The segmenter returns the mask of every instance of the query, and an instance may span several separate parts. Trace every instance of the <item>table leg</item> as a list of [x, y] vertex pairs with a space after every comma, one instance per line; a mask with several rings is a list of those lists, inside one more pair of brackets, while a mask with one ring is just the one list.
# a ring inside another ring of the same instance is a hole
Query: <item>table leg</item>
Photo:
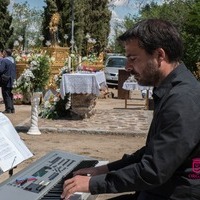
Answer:
[[127, 100], [129, 97], [129, 91], [126, 91], [125, 94], [125, 110], [127, 107]]
[[149, 109], [149, 90], [147, 90], [146, 98], [145, 102], [146, 100], [145, 106], [148, 111]]

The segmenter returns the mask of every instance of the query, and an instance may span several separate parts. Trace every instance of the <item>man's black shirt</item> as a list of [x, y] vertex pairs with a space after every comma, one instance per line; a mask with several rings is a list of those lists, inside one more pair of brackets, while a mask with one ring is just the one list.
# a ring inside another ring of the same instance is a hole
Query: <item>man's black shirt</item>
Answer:
[[200, 199], [200, 154], [198, 150], [200, 145], [200, 84], [188, 69], [183, 64], [179, 64], [164, 80], [159, 87], [154, 88], [153, 95], [155, 105], [153, 119], [150, 127], [145, 146], [131, 155], [126, 155], [120, 160], [108, 164], [109, 174], [91, 177], [90, 182], [90, 191], [92, 194], [125, 192], [132, 191], [140, 191], [138, 200], [164, 200], [168, 199], [179, 200], [183, 200]]

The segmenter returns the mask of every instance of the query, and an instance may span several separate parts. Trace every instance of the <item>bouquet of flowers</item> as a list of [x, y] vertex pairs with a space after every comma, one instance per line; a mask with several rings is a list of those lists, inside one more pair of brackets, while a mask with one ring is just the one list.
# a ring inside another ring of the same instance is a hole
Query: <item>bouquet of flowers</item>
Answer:
[[37, 91], [43, 91], [43, 90], [48, 82], [50, 74], [50, 61], [51, 63], [50, 57], [46, 54], [34, 54], [31, 58], [29, 62], [28, 68], [24, 70], [24, 71], [17, 80], [15, 84], [14, 83], [14, 88], [16, 88], [24, 93], [31, 93]]
[[35, 77], [30, 69], [28, 68], [29, 69], [25, 69], [24, 71], [17, 80], [18, 81], [14, 82], [14, 84], [13, 88], [17, 90], [22, 92], [23, 93], [31, 93], [33, 88], [33, 82], [32, 82]]
[[13, 98], [14, 104], [22, 104], [23, 99], [23, 95], [19, 92], [17, 92], [13, 94]]
[[56, 84], [57, 87], [60, 88], [60, 84], [62, 77], [62, 75], [66, 73], [70, 73], [71, 70], [68, 65], [64, 64], [66, 65], [60, 69], [58, 75], [56, 75], [54, 76], [54, 80]]
[[13, 53], [13, 57], [14, 57], [16, 62], [22, 62], [26, 63], [29, 62], [30, 57], [31, 59], [31, 54], [26, 52], [20, 51], [22, 52], [19, 52], [15, 50]]
[[89, 54], [88, 56], [82, 58], [82, 70], [84, 71], [88, 71], [93, 72], [100, 71], [103, 67], [102, 61], [100, 61], [96, 54], [92, 53], [93, 54]]
[[42, 118], [52, 119], [56, 119], [70, 117], [70, 111], [69, 109], [71, 104], [70, 101], [70, 95], [68, 94], [66, 95], [64, 99], [63, 100], [60, 96], [60, 93], [57, 91], [50, 91], [50, 90], [46, 92], [50, 94], [47, 94], [48, 98], [45, 98], [44, 96], [44, 100], [40, 107], [40, 112], [39, 116]]

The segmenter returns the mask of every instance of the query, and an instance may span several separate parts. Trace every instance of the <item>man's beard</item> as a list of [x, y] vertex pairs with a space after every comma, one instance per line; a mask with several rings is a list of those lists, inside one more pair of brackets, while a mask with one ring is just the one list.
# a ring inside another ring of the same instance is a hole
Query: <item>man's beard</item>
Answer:
[[140, 85], [145, 86], [155, 86], [159, 84], [162, 79], [162, 74], [161, 74], [157, 65], [151, 61], [149, 61], [146, 66], [147, 67], [143, 70], [142, 77], [141, 76], [139, 80], [137, 80]]

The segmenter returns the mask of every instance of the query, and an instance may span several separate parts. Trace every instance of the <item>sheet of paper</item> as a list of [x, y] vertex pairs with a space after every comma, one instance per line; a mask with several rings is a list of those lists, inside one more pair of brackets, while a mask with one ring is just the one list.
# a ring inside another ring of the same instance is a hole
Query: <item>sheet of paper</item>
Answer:
[[33, 155], [21, 139], [19, 135], [16, 131], [9, 119], [2, 113], [0, 113], [0, 168], [1, 168], [3, 172], [7, 171], [11, 169], [23, 161], [33, 156]]
[[2, 170], [4, 172], [14, 167], [18, 164], [24, 160], [24, 158], [15, 146], [5, 137], [1, 135], [0, 136], [0, 166]]

